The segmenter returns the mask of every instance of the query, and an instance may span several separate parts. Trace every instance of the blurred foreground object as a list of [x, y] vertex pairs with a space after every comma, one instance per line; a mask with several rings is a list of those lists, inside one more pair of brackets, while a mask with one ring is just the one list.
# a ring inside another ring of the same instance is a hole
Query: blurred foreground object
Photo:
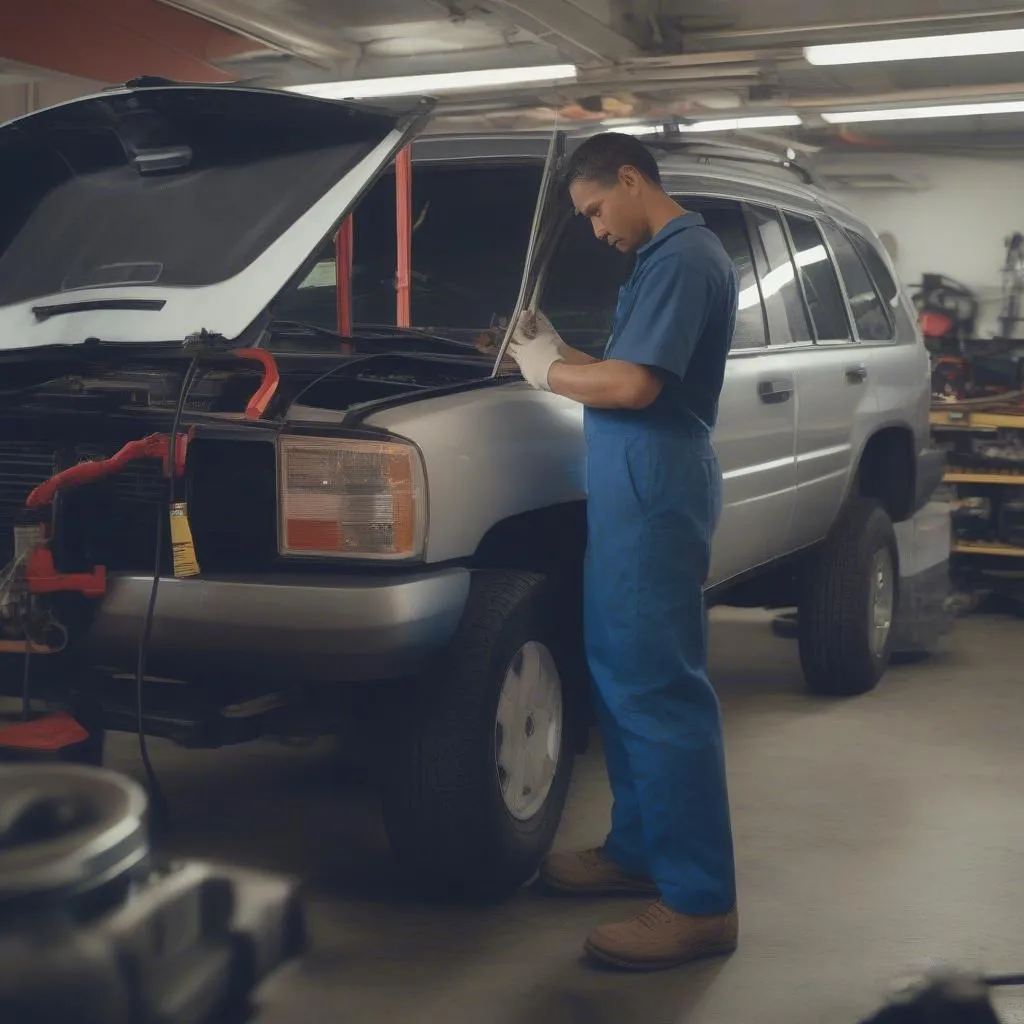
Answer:
[[159, 863], [148, 848], [146, 794], [134, 781], [112, 772], [83, 765], [0, 766], [0, 1020], [7, 1024], [224, 1024], [248, 1020], [253, 990], [280, 965], [300, 953], [304, 945], [303, 917], [295, 881], [274, 875], [192, 861]]
[[1024, 984], [1024, 977], [987, 978], [951, 970], [947, 970], [922, 977], [901, 989], [888, 1006], [861, 1024], [1006, 1024], [997, 1014], [989, 997], [992, 987]]

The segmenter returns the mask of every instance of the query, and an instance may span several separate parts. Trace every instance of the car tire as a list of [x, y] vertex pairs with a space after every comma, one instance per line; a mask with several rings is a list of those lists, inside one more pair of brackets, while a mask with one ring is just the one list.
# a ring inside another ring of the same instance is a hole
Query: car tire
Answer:
[[798, 632], [800, 659], [807, 687], [811, 693], [833, 696], [855, 696], [874, 689], [890, 664], [894, 624], [898, 606], [899, 568], [897, 540], [891, 519], [879, 502], [856, 498], [845, 507], [831, 534], [808, 570], [798, 614]]
[[573, 759], [570, 724], [566, 720], [567, 699], [548, 639], [551, 591], [542, 575], [515, 571], [475, 572], [463, 621], [447, 651], [418, 684], [399, 734], [383, 790], [385, 825], [396, 860], [425, 896], [489, 901], [510, 895], [535, 874], [555, 837], [568, 791]]

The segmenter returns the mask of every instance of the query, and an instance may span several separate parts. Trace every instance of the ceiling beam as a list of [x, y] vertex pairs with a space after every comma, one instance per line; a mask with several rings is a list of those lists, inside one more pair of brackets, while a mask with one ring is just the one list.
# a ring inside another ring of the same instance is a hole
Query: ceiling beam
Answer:
[[582, 9], [569, 0], [491, 0], [489, 6], [507, 20], [543, 41], [555, 46], [574, 62], [586, 64], [610, 64], [643, 53], [638, 43]]
[[162, 4], [181, 11], [225, 30], [251, 39], [270, 49], [293, 55], [312, 64], [326, 68], [357, 61], [361, 54], [361, 47], [353, 43], [340, 43], [336, 40], [325, 41], [317, 38], [315, 30], [299, 33], [290, 30], [274, 17], [273, 5], [259, 4], [241, 5], [243, 13], [235, 14], [233, 5], [226, 5], [226, 11], [215, 12], [200, 0], [159, 0]]
[[1018, 27], [1024, 14], [1024, 6], [1017, 6], [983, 10], [876, 18], [838, 22], [821, 22], [795, 26], [769, 26], [748, 29], [684, 31], [686, 52], [700, 52], [747, 47], [803, 46], [818, 42], [836, 42], [859, 41], [867, 37], [896, 38]]

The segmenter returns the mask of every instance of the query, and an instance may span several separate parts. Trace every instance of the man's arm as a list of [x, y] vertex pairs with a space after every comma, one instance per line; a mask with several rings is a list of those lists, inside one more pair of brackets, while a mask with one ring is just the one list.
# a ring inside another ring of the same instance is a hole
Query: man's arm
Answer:
[[566, 363], [575, 366], [582, 366], [589, 365], [600, 362], [600, 360], [584, 352], [567, 345], [563, 343], [563, 345], [560, 350], [562, 360]]
[[638, 410], [648, 407], [656, 400], [662, 389], [662, 381], [647, 367], [618, 360], [596, 360], [586, 356], [589, 361], [585, 363], [556, 362], [550, 367], [547, 382], [551, 391], [593, 408]]

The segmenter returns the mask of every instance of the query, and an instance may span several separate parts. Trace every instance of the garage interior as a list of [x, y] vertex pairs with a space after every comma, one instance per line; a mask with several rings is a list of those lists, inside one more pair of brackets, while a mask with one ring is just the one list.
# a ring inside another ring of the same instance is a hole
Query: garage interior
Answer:
[[[433, 94], [437, 102], [426, 135], [627, 131], [656, 147], [664, 138], [705, 138], [808, 170], [816, 184], [877, 230], [907, 291], [915, 296], [932, 358], [935, 443], [954, 453], [972, 431], [999, 450], [950, 467], [936, 496], [951, 512], [951, 573], [961, 614], [930, 655], [892, 664], [877, 690], [845, 701], [806, 694], [796, 645], [773, 610], [716, 608], [711, 613], [712, 679], [723, 706], [739, 884], [741, 947], [729, 958], [639, 978], [594, 969], [580, 961], [580, 938], [609, 915], [608, 901], [555, 901], [529, 886], [496, 906], [428, 904], [412, 891], [391, 860], [373, 781], [350, 753], [358, 735], [295, 746], [260, 741], [214, 750], [187, 750], [157, 739], [149, 747], [170, 811], [169, 847], [177, 856], [221, 861], [296, 876], [303, 884], [310, 948], [261, 987], [254, 1017], [260, 1023], [473, 1021], [513, 1024], [651, 1022], [792, 1024], [865, 1021], [905, 976], [943, 963], [988, 976], [1024, 971], [1020, 923], [1024, 910], [1019, 617], [1024, 606], [1024, 490], [992, 485], [992, 474], [1013, 475], [1023, 434], [1024, 276], [1024, 6], [992, 2], [891, 0], [884, 10], [864, 0], [787, 0], [760, 6], [729, 0], [495, 0], [455, 4], [438, 0], [37, 0], [0, 9], [0, 123], [146, 76], [193, 83], [246, 85], [337, 99]], [[575, 772], [556, 850], [599, 845], [608, 827], [610, 798], [597, 733]], [[104, 765], [142, 780], [137, 739], [129, 733], [108, 735]], [[910, 40], [914, 50], [890, 59], [827, 52], [838, 45]], [[945, 56], [928, 53], [928, 40], [1002, 33], [1000, 40]], [[1006, 987], [992, 995], [1001, 1022], [1024, 1022], [1024, 988]], [[515, 83], [516, 72], [540, 68], [531, 81]], [[504, 83], [472, 75], [509, 71]], [[468, 76], [439, 84], [436, 75]]]

